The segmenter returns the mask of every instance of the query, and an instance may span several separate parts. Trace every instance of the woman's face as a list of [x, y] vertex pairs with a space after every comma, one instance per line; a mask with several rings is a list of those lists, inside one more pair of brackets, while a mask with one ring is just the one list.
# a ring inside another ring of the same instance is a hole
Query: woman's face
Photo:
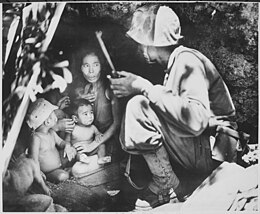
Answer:
[[89, 54], [85, 56], [82, 61], [81, 71], [82, 71], [85, 78], [88, 82], [93, 83], [97, 82], [100, 77], [101, 73], [101, 66], [99, 58], [94, 54]]

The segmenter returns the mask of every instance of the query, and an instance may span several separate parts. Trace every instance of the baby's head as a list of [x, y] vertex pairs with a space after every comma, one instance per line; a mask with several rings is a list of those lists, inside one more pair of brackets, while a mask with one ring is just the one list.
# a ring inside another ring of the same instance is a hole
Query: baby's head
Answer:
[[94, 119], [94, 115], [92, 106], [90, 102], [88, 100], [84, 99], [78, 99], [73, 102], [72, 112], [73, 112], [72, 118], [78, 125], [89, 126], [93, 123]]
[[51, 128], [57, 123], [57, 117], [54, 111], [55, 110], [59, 108], [46, 100], [42, 98], [40, 98], [38, 99], [30, 105], [30, 106], [27, 113], [27, 121], [28, 126], [34, 130], [38, 129], [39, 127], [44, 126]]
[[102, 61], [102, 56], [101, 58], [98, 52], [91, 49], [89, 49], [82, 54], [81, 65], [81, 71], [84, 77], [88, 82], [93, 83], [94, 83], [98, 81], [101, 75]]

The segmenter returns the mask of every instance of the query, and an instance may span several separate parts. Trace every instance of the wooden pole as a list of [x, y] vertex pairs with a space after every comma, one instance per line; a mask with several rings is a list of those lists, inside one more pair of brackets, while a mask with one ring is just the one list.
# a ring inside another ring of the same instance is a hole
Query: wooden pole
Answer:
[[46, 34], [46, 38], [43, 45], [41, 49], [42, 52], [46, 52], [51, 41], [53, 37], [59, 22], [60, 18], [65, 7], [66, 3], [57, 3], [57, 7], [55, 11], [55, 13], [51, 21], [50, 25]]
[[4, 159], [4, 167], [2, 176], [4, 177], [6, 171], [12, 154], [23, 122], [30, 100], [30, 94], [32, 91], [34, 86], [36, 86], [37, 79], [39, 74], [40, 74], [40, 69], [35, 69], [34, 71], [33, 69], [33, 74], [29, 82], [25, 93], [16, 115], [13, 122], [11, 129], [8, 134], [7, 139], [2, 151], [2, 156]]
[[6, 46], [5, 57], [4, 63], [5, 65], [7, 61], [13, 45], [14, 41], [17, 31], [20, 20], [20, 17], [18, 16], [19, 17], [15, 17], [12, 22], [9, 29], [7, 37], [8, 41]]
[[103, 41], [101, 37], [102, 35], [102, 31], [96, 31], [95, 33], [101, 48], [110, 66], [112, 70], [112, 77], [114, 78], [118, 77], [118, 75], [114, 66], [111, 59], [109, 54]]

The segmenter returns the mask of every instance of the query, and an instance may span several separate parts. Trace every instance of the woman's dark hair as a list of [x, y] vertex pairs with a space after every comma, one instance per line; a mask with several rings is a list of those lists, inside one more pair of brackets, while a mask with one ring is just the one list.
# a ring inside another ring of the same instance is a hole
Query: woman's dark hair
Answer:
[[70, 97], [74, 97], [75, 95], [74, 90], [80, 86], [84, 87], [88, 83], [83, 76], [81, 69], [82, 61], [84, 57], [88, 54], [95, 54], [99, 58], [101, 66], [101, 74], [100, 78], [107, 84], [108, 81], [106, 77], [108, 73], [108, 64], [104, 57], [104, 55], [98, 43], [94, 41], [89, 41], [87, 42], [83, 42], [81, 43], [76, 47], [71, 55], [70, 69], [73, 75], [73, 80], [72, 84], [70, 84], [68, 91]]
[[80, 66], [81, 64], [82, 66], [82, 61], [84, 57], [88, 55], [92, 55], [92, 54], [97, 56], [98, 57], [101, 64], [102, 69], [105, 63], [104, 56], [103, 58], [103, 54], [99, 49], [101, 48], [97, 47], [82, 47], [79, 51]]
[[75, 66], [75, 71], [73, 72], [77, 72], [77, 73], [82, 75], [81, 68], [83, 58], [87, 55], [92, 55], [90, 54], [96, 55], [99, 59], [101, 66], [101, 76], [106, 76], [105, 71], [106, 73], [107, 67], [107, 63], [104, 58], [104, 54], [102, 53], [101, 49], [98, 45], [82, 44], [79, 49], [78, 49], [74, 55], [74, 60], [76, 65]]

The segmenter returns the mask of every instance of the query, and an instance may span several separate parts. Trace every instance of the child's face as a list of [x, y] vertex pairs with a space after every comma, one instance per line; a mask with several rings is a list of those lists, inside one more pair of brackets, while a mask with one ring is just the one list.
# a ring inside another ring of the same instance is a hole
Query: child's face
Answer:
[[87, 125], [91, 125], [94, 120], [94, 116], [92, 106], [90, 105], [83, 105], [78, 108], [78, 123], [82, 125], [89, 126]]
[[99, 58], [94, 54], [88, 54], [83, 58], [82, 63], [81, 69], [85, 78], [88, 82], [93, 83], [97, 82], [100, 77], [101, 71], [101, 66]]
[[49, 121], [49, 126], [52, 127], [55, 125], [56, 125], [56, 124], [58, 120], [58, 119], [54, 111], [50, 114], [50, 115], [48, 119]]

